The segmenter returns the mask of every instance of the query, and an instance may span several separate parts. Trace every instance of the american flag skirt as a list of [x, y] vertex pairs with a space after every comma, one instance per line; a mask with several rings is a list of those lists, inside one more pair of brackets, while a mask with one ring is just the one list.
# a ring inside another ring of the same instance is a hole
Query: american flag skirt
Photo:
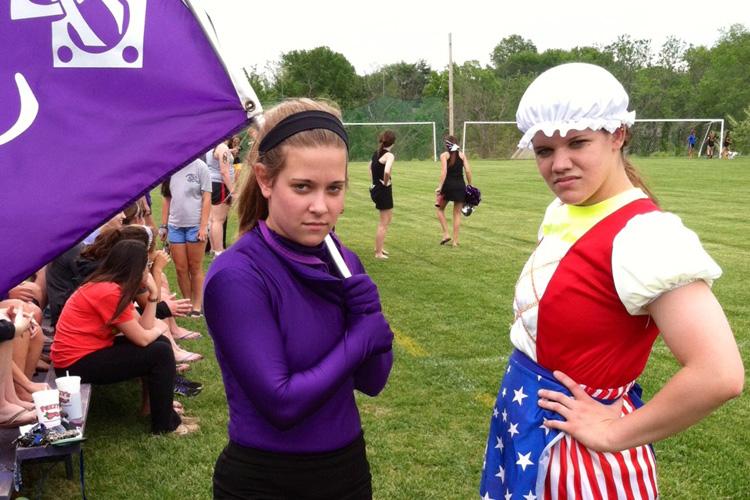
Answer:
[[[538, 389], [548, 389], [570, 394], [555, 378], [552, 374], [516, 349], [511, 356], [493, 409], [480, 487], [480, 497], [485, 500], [613, 499], [642, 500], [658, 498], [655, 459], [652, 447], [648, 445], [613, 453], [592, 452], [567, 434], [545, 428], [543, 422], [550, 419], [563, 420], [560, 415], [538, 407]], [[611, 404], [622, 395], [622, 416], [630, 413], [644, 404], [640, 399], [641, 389], [637, 384], [631, 383], [623, 387], [603, 390], [584, 387], [589, 394], [605, 404]]]

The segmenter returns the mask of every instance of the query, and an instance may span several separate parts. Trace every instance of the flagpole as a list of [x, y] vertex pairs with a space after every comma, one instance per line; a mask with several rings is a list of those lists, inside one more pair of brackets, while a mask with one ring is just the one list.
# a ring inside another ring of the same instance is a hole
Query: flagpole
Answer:
[[324, 239], [326, 246], [334, 261], [334, 262], [340, 273], [344, 278], [348, 278], [352, 276], [352, 274], [348, 268], [343, 258], [335, 244], [330, 234], [328, 234]]

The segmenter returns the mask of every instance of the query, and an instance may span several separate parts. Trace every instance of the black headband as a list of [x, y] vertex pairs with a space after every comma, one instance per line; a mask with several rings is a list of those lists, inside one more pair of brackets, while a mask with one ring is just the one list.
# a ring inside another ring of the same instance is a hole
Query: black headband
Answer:
[[310, 110], [293, 114], [285, 118], [270, 130], [262, 140], [259, 147], [259, 153], [262, 155], [277, 146], [285, 140], [294, 135], [303, 131], [315, 129], [327, 129], [337, 134], [344, 142], [348, 151], [348, 136], [341, 121], [334, 115], [327, 112], [315, 110]]

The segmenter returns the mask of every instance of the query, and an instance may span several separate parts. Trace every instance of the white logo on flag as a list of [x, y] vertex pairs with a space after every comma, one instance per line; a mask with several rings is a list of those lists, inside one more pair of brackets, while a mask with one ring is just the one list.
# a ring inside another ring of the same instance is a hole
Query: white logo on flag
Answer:
[[[120, 40], [115, 46], [107, 48], [105, 44], [86, 22], [77, 5], [82, 3], [86, 0], [56, 0], [52, 3], [43, 5], [34, 3], [29, 0], [11, 0], [11, 20], [52, 17], [59, 18], [51, 23], [52, 39], [53, 67], [61, 68], [141, 68], [143, 63], [143, 45], [145, 25], [146, 0], [129, 0], [124, 4], [119, 0], [100, 0], [112, 16], [116, 23]], [[71, 31], [75, 32], [80, 39], [81, 47], [71, 37]], [[125, 27], [126, 14], [125, 5], [128, 7], [128, 23]]]
[[[145, 24], [146, 0], [100, 0], [114, 19], [120, 39], [114, 46], [108, 47], [87, 23], [77, 6], [87, 0], [56, 0], [48, 4], [38, 4], [28, 0], [10, 0], [10, 16], [12, 20], [18, 20], [55, 17], [60, 18], [51, 22], [53, 67], [60, 68], [143, 68], [143, 47]], [[17, 85], [21, 104], [18, 119], [8, 130], [0, 134], [0, 146], [9, 142], [18, 137], [30, 127], [38, 114], [39, 104], [32, 90], [23, 74], [17, 72], [14, 77]], [[79, 39], [80, 45], [70, 37], [73, 31]]]

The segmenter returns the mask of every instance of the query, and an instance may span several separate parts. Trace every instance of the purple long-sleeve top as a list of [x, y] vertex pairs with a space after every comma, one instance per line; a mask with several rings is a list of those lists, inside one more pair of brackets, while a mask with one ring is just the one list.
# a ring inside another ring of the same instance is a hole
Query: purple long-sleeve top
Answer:
[[[374, 397], [385, 386], [392, 364], [392, 351], [376, 355], [368, 355], [346, 338], [346, 311], [342, 295], [342, 280], [324, 246], [306, 247], [291, 242], [274, 233], [261, 221], [257, 227], [243, 236], [213, 262], [205, 280], [204, 309], [209, 332], [215, 342], [215, 353], [222, 372], [229, 409], [228, 433], [231, 440], [241, 445], [274, 452], [307, 453], [333, 451], [349, 444], [361, 434], [361, 423], [353, 392], [354, 388]], [[364, 268], [356, 255], [336, 241], [352, 274], [364, 273]]]

